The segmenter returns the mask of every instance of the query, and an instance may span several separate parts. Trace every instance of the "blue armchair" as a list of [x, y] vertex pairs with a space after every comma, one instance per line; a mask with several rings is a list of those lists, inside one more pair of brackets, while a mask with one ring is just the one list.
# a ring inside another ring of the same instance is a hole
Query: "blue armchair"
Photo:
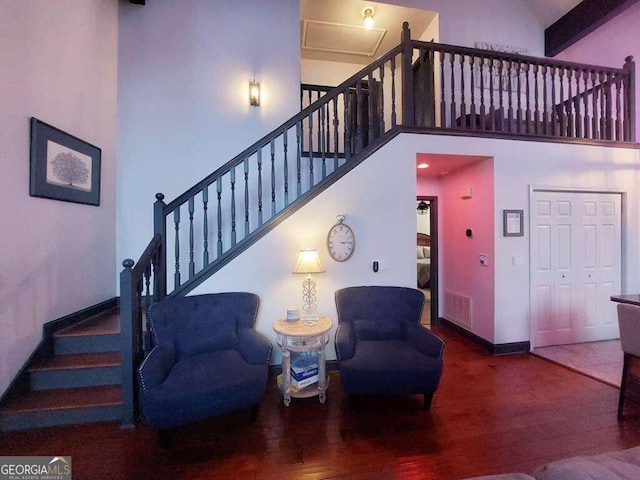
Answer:
[[235, 292], [201, 295], [167, 299], [153, 305], [149, 308], [147, 321], [153, 337], [154, 346], [139, 370], [141, 405], [143, 414], [150, 425], [160, 430], [162, 443], [164, 434], [173, 427], [194, 422], [205, 418], [252, 406], [251, 415], [255, 419], [258, 404], [266, 389], [271, 344], [254, 329], [260, 299], [252, 293]]
[[339, 325], [336, 333], [335, 346], [343, 389], [348, 394], [353, 405], [357, 395], [370, 394], [424, 394], [424, 409], [430, 408], [433, 395], [437, 388], [442, 374], [444, 341], [420, 324], [424, 301], [423, 293], [412, 288], [385, 286], [358, 286], [338, 290], [335, 295]]

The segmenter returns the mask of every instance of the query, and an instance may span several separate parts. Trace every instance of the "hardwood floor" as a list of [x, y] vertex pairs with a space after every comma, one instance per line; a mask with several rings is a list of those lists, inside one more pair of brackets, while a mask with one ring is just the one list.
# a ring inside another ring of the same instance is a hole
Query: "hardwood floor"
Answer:
[[248, 410], [226, 415], [177, 430], [174, 448], [166, 452], [159, 448], [155, 433], [143, 424], [133, 430], [121, 430], [117, 424], [97, 424], [1, 434], [0, 447], [1, 455], [72, 455], [73, 479], [279, 479], [385, 480], [390, 479], [455, 479], [500, 472], [528, 472], [546, 462], [579, 454], [592, 454], [640, 445], [640, 416], [618, 421], [616, 415], [618, 392], [615, 388], [529, 354], [494, 357], [455, 333], [435, 325], [432, 329], [446, 340], [444, 375], [430, 411], [421, 410], [421, 396], [362, 398], [357, 411], [348, 410], [336, 371], [332, 376], [326, 404], [322, 405], [315, 399], [293, 399], [290, 408], [283, 407], [274, 379], [270, 383], [256, 421], [251, 424]]

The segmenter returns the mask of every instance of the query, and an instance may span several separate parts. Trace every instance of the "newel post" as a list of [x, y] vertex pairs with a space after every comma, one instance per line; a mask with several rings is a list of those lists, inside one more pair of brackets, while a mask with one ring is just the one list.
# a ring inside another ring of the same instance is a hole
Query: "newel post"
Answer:
[[136, 341], [133, 328], [134, 320], [135, 285], [133, 283], [133, 272], [134, 260], [127, 259], [122, 262], [124, 268], [120, 275], [120, 313], [121, 335], [121, 347], [122, 397], [123, 402], [122, 411], [122, 428], [134, 428], [137, 415], [137, 394], [135, 364]]
[[623, 77], [624, 85], [626, 109], [625, 107], [626, 114], [624, 130], [624, 141], [635, 142], [636, 137], [635, 133], [636, 121], [635, 86], [635, 63], [633, 60], [633, 56], [626, 56], [623, 68], [624, 73]]
[[403, 126], [408, 127], [414, 126], [415, 118], [414, 93], [413, 80], [413, 68], [412, 63], [413, 49], [411, 41], [411, 35], [408, 22], [403, 22], [401, 42], [402, 44], [402, 122]]
[[154, 204], [154, 235], [162, 235], [162, 241], [160, 249], [158, 253], [156, 262], [154, 266], [154, 281], [153, 289], [154, 303], [162, 300], [166, 295], [167, 286], [166, 259], [166, 217], [164, 211], [166, 205], [164, 201], [165, 196], [161, 193], [157, 193], [155, 197], [156, 201]]

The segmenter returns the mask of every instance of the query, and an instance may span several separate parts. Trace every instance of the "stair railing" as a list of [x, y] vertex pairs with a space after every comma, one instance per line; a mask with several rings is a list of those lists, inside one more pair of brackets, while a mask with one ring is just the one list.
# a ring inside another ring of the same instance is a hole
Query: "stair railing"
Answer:
[[122, 262], [124, 269], [120, 275], [120, 312], [121, 334], [122, 380], [123, 414], [122, 423], [123, 427], [130, 428], [134, 426], [138, 410], [138, 395], [137, 370], [144, 356], [144, 332], [146, 328], [146, 311], [149, 306], [163, 297], [164, 292], [163, 281], [165, 277], [163, 270], [164, 262], [163, 239], [161, 235], [155, 235], [136, 264], [131, 258]]

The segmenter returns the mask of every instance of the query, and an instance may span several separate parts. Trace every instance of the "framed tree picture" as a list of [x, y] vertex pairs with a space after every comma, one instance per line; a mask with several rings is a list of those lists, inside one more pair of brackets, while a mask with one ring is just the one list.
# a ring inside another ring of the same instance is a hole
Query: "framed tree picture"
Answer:
[[30, 167], [30, 195], [58, 200], [100, 206], [100, 185], [101, 149], [65, 132], [32, 117], [31, 122]]

